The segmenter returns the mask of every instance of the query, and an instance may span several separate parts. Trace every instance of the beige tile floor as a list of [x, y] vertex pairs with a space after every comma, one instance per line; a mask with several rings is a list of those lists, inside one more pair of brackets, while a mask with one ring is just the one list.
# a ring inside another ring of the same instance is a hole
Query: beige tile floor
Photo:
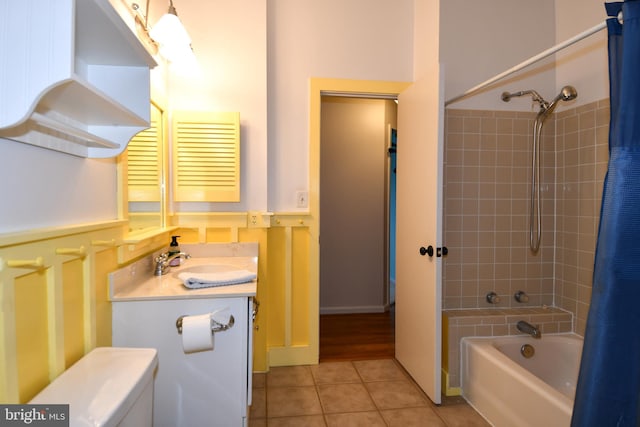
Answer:
[[446, 398], [440, 406], [434, 405], [416, 385], [399, 364], [394, 359], [320, 363], [316, 365], [272, 368], [267, 374], [254, 374], [253, 401], [250, 412], [250, 427], [298, 427], [358, 427], [397, 427], [425, 426], [442, 427], [484, 427], [490, 425], [461, 398]]

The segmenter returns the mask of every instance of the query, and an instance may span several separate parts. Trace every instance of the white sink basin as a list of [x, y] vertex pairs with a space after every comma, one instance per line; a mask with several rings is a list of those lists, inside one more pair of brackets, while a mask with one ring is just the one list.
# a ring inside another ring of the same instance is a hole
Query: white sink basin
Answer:
[[153, 275], [155, 265], [150, 257], [141, 260], [109, 274], [110, 300], [115, 301], [122, 301], [189, 298], [207, 298], [213, 296], [234, 296], [255, 295], [257, 281], [230, 286], [222, 286], [197, 289], [187, 288], [179, 277], [181, 273], [193, 274], [194, 276], [220, 273], [224, 274], [241, 271], [257, 272], [257, 256], [245, 256], [242, 252], [240, 255], [232, 253], [233, 256], [201, 256], [207, 254], [198, 250], [198, 245], [193, 246], [182, 245], [183, 250], [193, 255], [179, 266], [171, 267], [167, 274], [160, 276]]
[[201, 274], [205, 274], [225, 272], [231, 271], [238, 270], [238, 267], [226, 264], [203, 264], [199, 265], [187, 266], [178, 269], [174, 269], [173, 274], [176, 278], [180, 273]]

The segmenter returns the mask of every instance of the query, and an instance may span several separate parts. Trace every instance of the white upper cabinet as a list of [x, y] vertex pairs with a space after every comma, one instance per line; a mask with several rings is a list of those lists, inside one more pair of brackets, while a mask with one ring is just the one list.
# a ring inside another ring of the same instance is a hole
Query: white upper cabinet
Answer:
[[156, 65], [155, 61], [107, 0], [0, 0], [0, 113], [0, 137], [27, 143], [84, 157], [113, 157], [121, 153], [134, 135], [149, 126], [150, 82], [150, 69]]

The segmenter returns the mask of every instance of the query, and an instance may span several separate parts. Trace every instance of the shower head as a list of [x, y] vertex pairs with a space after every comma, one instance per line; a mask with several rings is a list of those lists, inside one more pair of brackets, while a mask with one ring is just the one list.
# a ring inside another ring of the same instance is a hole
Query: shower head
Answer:
[[502, 92], [501, 97], [502, 101], [509, 102], [512, 97], [519, 97], [525, 95], [531, 95], [532, 99], [540, 105], [540, 110], [539, 114], [542, 118], [546, 118], [556, 108], [558, 101], [569, 101], [575, 99], [577, 96], [577, 90], [572, 86], [567, 85], [562, 88], [561, 91], [550, 103], [546, 101], [534, 90], [527, 90], [515, 92]]
[[542, 108], [541, 114], [545, 117], [552, 113], [555, 108], [556, 108], [558, 101], [571, 101], [577, 97], [577, 93], [576, 89], [572, 86], [567, 85], [562, 88], [560, 92], [552, 101]]
[[561, 91], [552, 103], [558, 101], [556, 100], [569, 101], [574, 99], [577, 97], [577, 93], [576, 89], [572, 86], [567, 85], [569, 86], [564, 86], [561, 90]]

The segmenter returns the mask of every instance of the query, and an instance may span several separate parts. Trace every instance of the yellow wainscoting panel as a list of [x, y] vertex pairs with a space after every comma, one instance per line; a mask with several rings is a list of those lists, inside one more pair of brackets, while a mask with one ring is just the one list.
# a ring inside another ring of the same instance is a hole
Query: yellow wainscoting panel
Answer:
[[126, 231], [125, 221], [108, 221], [106, 222], [32, 230], [22, 233], [0, 235], [0, 304], [3, 308], [0, 312], [0, 401], [4, 403], [23, 403], [28, 401], [66, 368], [97, 345], [111, 345], [111, 311], [107, 299], [107, 273], [117, 268], [118, 248]]
[[19, 402], [24, 403], [28, 401], [50, 382], [49, 350], [49, 308], [48, 275], [45, 269], [35, 272], [16, 278], [14, 283], [15, 307], [15, 327], [17, 374], [19, 387], [18, 392]]
[[68, 368], [85, 354], [84, 314], [85, 302], [83, 265], [84, 259], [76, 259], [65, 263], [62, 266], [64, 326], [64, 352], [65, 368]]
[[268, 250], [268, 260], [269, 286], [267, 292], [267, 297], [269, 304], [269, 309], [267, 317], [267, 326], [269, 331], [267, 342], [267, 347], [281, 347], [285, 346], [285, 284], [287, 280], [287, 256], [288, 230], [283, 227], [276, 227], [269, 229], [268, 234], [269, 243]]
[[180, 236], [179, 243], [199, 243], [199, 230], [194, 228], [178, 228], [171, 234], [174, 235]]
[[291, 344], [295, 346], [298, 345], [309, 345], [310, 341], [309, 305], [310, 297], [309, 274], [309, 229], [305, 227], [292, 228], [292, 258], [291, 267], [292, 271], [291, 276], [292, 283], [291, 292]]
[[[95, 306], [94, 310], [95, 314], [95, 333], [89, 335], [95, 336], [95, 347], [107, 346], [111, 346], [112, 342], [112, 308], [108, 296], [109, 292], [108, 283], [108, 273], [117, 269], [117, 250], [114, 248], [96, 252], [95, 256], [94, 271], [95, 295]], [[90, 318], [94, 317], [90, 315]]]
[[304, 214], [275, 214], [270, 222], [268, 254], [269, 283], [268, 298], [269, 303], [268, 324], [269, 328], [268, 349], [269, 366], [276, 366], [314, 364], [318, 362], [318, 342], [319, 335], [317, 311], [313, 309], [318, 303], [318, 296], [312, 283], [316, 269], [314, 269], [312, 252], [313, 238], [309, 224], [313, 224], [309, 216]]
[[[310, 217], [304, 214], [280, 214], [258, 227], [249, 225], [246, 212], [221, 213], [173, 214], [173, 228], [165, 230], [158, 236], [163, 242], [152, 239], [132, 240], [123, 221], [116, 221], [83, 226], [74, 226], [27, 233], [23, 236], [0, 236], [0, 263], [4, 263], [4, 270], [0, 267], [0, 296], [9, 310], [0, 314], [0, 337], [2, 341], [0, 368], [0, 397], [2, 401], [14, 403], [27, 401], [65, 368], [94, 347], [111, 345], [111, 306], [108, 300], [108, 273], [118, 268], [119, 262], [126, 262], [169, 242], [169, 234], [181, 235], [183, 243], [216, 242], [258, 242], [260, 249], [257, 298], [261, 302], [254, 329], [254, 370], [265, 371], [271, 366], [317, 363], [317, 319], [313, 319], [312, 305], [318, 302], [311, 282], [316, 271], [311, 263], [312, 243], [315, 239], [309, 231]], [[17, 268], [8, 266], [8, 260], [26, 260], [42, 258], [42, 267]], [[83, 255], [60, 254], [60, 248], [73, 248], [84, 247]], [[128, 256], [122, 257], [123, 248]]]
[[227, 242], [235, 242], [239, 241], [238, 230], [247, 228], [247, 212], [210, 212], [208, 213], [175, 213], [170, 218], [170, 224], [180, 228], [173, 234], [178, 234], [187, 239], [182, 239], [183, 243]]
[[234, 236], [234, 230], [229, 228], [206, 228], [206, 236], [207, 242], [230, 242], [235, 241]]

